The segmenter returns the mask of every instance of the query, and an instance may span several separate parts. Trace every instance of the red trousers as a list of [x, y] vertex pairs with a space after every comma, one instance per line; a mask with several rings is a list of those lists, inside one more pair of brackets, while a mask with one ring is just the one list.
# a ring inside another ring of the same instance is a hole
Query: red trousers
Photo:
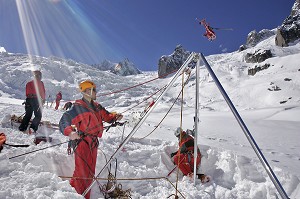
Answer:
[[[77, 193], [82, 194], [89, 187], [92, 182], [92, 179], [95, 175], [95, 169], [96, 165], [97, 153], [98, 142], [95, 144], [90, 137], [85, 137], [78, 145], [78, 146], [74, 152], [75, 156], [75, 169], [73, 174], [73, 178], [70, 181], [71, 186], [73, 186], [77, 192]], [[86, 199], [90, 199], [90, 190], [85, 196]]]
[[59, 106], [60, 102], [60, 100], [56, 100], [56, 103], [55, 110], [57, 110]]
[[[174, 157], [174, 163], [177, 165], [184, 175], [189, 175], [187, 174], [193, 173], [194, 167], [194, 157], [192, 153], [177, 153]], [[201, 158], [201, 154], [198, 154], [196, 161], [196, 167], [198, 168], [199, 164], [200, 166]]]

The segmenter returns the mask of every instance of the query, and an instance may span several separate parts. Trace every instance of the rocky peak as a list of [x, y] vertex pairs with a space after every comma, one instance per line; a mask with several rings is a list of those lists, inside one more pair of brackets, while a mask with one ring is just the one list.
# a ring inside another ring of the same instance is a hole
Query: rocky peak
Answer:
[[126, 58], [121, 62], [120, 62], [113, 67], [110, 71], [115, 74], [122, 76], [126, 76], [131, 75], [141, 74], [141, 71], [138, 70], [132, 62], [130, 62], [128, 58]]
[[275, 40], [275, 44], [278, 46], [285, 47], [289, 45], [289, 43], [295, 42], [296, 40], [300, 39], [300, 0], [296, 0], [292, 8], [291, 13], [288, 17], [284, 20], [282, 25], [278, 27]]
[[296, 1], [293, 6], [292, 8], [291, 15], [291, 16], [295, 16], [299, 15], [300, 5], [300, 0], [296, 0]]
[[141, 74], [141, 71], [137, 69], [133, 63], [128, 60], [130, 59], [126, 58], [124, 60], [118, 63], [114, 63], [110, 61], [106, 60], [105, 60], [99, 64], [96, 64], [92, 65], [93, 67], [103, 71], [109, 71], [113, 73], [121, 76], [125, 76], [132, 75]]
[[[179, 69], [191, 53], [183, 48], [182, 45], [177, 45], [174, 51], [171, 55], [164, 55], [159, 59], [158, 68], [158, 75], [159, 77], [163, 77], [166, 75]], [[194, 68], [196, 64], [195, 62], [191, 62], [189, 65], [189, 67]]]
[[247, 48], [248, 47], [253, 47], [258, 43], [261, 41], [266, 39], [276, 34], [275, 33], [275, 32], [271, 30], [265, 29], [262, 30], [258, 32], [256, 32], [256, 30], [251, 31], [248, 35], [246, 43]]
[[5, 48], [0, 46], [0, 53], [5, 53], [6, 52]]

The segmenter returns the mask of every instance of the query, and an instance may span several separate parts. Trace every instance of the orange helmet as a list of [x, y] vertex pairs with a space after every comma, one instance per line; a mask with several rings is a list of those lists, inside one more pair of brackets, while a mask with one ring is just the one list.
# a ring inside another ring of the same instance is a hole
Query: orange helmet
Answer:
[[89, 88], [96, 88], [96, 86], [92, 81], [88, 80], [86, 80], [82, 81], [79, 85], [79, 88], [81, 92], [82, 92]]

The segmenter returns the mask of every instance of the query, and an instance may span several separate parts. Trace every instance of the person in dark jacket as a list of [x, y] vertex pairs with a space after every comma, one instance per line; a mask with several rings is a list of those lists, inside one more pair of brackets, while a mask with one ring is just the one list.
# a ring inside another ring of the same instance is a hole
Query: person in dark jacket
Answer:
[[59, 106], [60, 102], [61, 98], [62, 100], [62, 94], [60, 90], [56, 95], [56, 103], [55, 110], [57, 110]]
[[[86, 189], [90, 186], [95, 175], [95, 169], [97, 156], [98, 138], [101, 138], [103, 133], [103, 121], [110, 123], [122, 119], [123, 115], [109, 112], [96, 101], [96, 85], [90, 79], [79, 83], [79, 88], [84, 98], [75, 101], [71, 109], [65, 112], [59, 122], [60, 131], [72, 141], [75, 159], [75, 167], [72, 178], [70, 181], [71, 186], [73, 186], [79, 194], [83, 194]], [[85, 196], [86, 199], [90, 198], [90, 190]]]
[[20, 131], [26, 131], [29, 125], [33, 112], [34, 112], [34, 116], [35, 116], [31, 123], [29, 133], [36, 132], [38, 129], [38, 127], [42, 117], [42, 107], [45, 102], [45, 90], [44, 83], [40, 80], [42, 79], [42, 75], [41, 71], [37, 70], [33, 72], [33, 80], [27, 83], [26, 86], [26, 93], [25, 110], [26, 112], [24, 117], [19, 128]]

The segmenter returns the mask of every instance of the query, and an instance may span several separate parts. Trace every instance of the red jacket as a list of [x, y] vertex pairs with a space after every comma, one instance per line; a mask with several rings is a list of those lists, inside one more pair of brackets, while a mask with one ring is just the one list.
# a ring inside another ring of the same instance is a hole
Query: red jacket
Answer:
[[[38, 95], [37, 94], [34, 84], [34, 80], [31, 81], [26, 84], [26, 97], [29, 98], [37, 98]], [[39, 94], [43, 101], [44, 99], [45, 101], [45, 92], [44, 83], [41, 81], [37, 80], [36, 83], [37, 81], [37, 87], [39, 91]]]
[[[179, 143], [179, 147], [180, 153], [185, 153], [189, 152], [193, 153], [194, 151], [194, 138], [186, 133], [187, 132], [183, 132], [182, 137]], [[197, 146], [197, 151], [199, 155], [200, 153], [200, 151], [198, 147]]]
[[67, 136], [73, 131], [74, 131], [71, 125], [75, 125], [78, 131], [89, 135], [96, 136], [101, 138], [104, 129], [102, 120], [103, 121], [111, 123], [116, 119], [116, 115], [108, 112], [106, 109], [96, 102], [92, 101], [92, 107], [88, 105], [85, 101], [81, 100], [76, 100], [71, 109], [64, 113], [59, 123], [60, 129], [63, 134]]
[[62, 99], [62, 95], [60, 91], [59, 93], [57, 93], [56, 97], [56, 101], [60, 101]]

